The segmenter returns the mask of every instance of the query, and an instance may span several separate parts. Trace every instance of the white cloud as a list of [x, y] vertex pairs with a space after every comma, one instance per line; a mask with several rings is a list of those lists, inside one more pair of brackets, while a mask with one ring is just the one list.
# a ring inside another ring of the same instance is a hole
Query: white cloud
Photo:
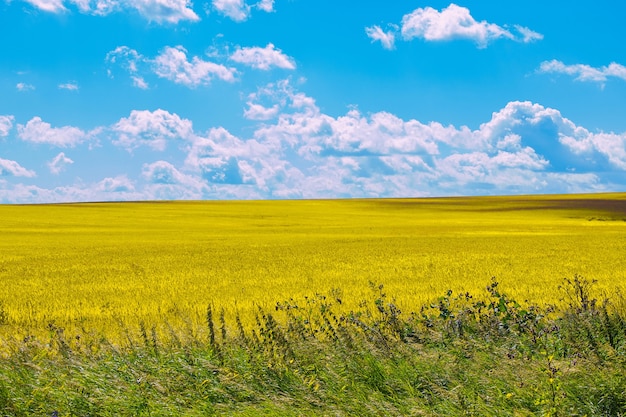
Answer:
[[11, 130], [13, 126], [14, 116], [10, 115], [0, 115], [0, 137], [3, 137], [8, 136], [9, 131]]
[[267, 108], [259, 104], [248, 102], [248, 109], [244, 109], [244, 117], [250, 120], [269, 120], [276, 117], [279, 111], [279, 106], [276, 104], [271, 107]]
[[[489, 42], [499, 39], [507, 39], [525, 43], [533, 42], [543, 39], [543, 35], [528, 28], [520, 25], [513, 25], [517, 34], [512, 33], [507, 27], [485, 21], [476, 21], [467, 8], [452, 3], [440, 11], [430, 7], [418, 8], [402, 17], [400, 32], [403, 39], [407, 41], [418, 38], [428, 41], [448, 41], [456, 39], [466, 39], [474, 41], [481, 48], [485, 48]], [[380, 26], [374, 25], [365, 29], [368, 36], [374, 41], [380, 41], [384, 49], [393, 49], [397, 30], [396, 25], [390, 25], [392, 29], [386, 32], [382, 30]]]
[[67, 10], [63, 4], [63, 0], [24, 0], [29, 3], [35, 7], [43, 11], [54, 13], [62, 12]]
[[105, 61], [112, 64], [117, 64], [121, 66], [125, 69], [132, 74], [137, 73], [139, 69], [139, 65], [146, 59], [135, 50], [126, 46], [119, 46], [114, 50], [108, 52], [106, 56]]
[[[68, 11], [68, 5], [74, 5], [81, 13], [99, 16], [105, 16], [115, 12], [134, 10], [146, 20], [160, 24], [177, 24], [183, 21], [196, 22], [201, 19], [193, 9], [193, 4], [188, 0], [23, 0], [40, 10], [52, 13], [59, 13]], [[251, 5], [242, 0], [212, 0], [213, 9], [237, 22], [243, 22], [249, 18], [252, 8], [266, 12], [274, 12], [274, 0], [261, 0]]]
[[15, 161], [0, 158], [0, 177], [5, 176], [24, 177], [31, 178], [36, 176], [35, 172], [27, 169], [23, 167]]
[[[233, 82], [237, 73], [237, 69], [201, 59], [195, 56], [188, 60], [187, 55], [187, 50], [181, 46], [171, 47], [166, 47], [153, 59], [144, 56], [135, 50], [126, 46], [120, 46], [108, 53], [105, 59], [107, 63], [120, 66], [130, 74], [133, 86], [142, 89], [148, 89], [149, 85], [143, 75], [150, 71], [160, 77], [191, 88], [208, 84], [215, 78], [229, 82]], [[111, 68], [108, 74], [112, 74]]]
[[12, 184], [4, 183], [0, 179], [0, 203], [4, 204], [9, 203], [25, 204], [40, 203], [70, 202], [79, 201], [85, 201], [89, 199], [83, 197], [85, 193], [84, 190], [78, 190], [73, 187], [60, 187], [53, 189], [46, 189], [33, 185], [26, 185], [22, 183]]
[[[124, 9], [124, 5], [128, 5], [131, 9], [132, 7], [130, 2], [124, 2], [120, 0], [70, 0], [72, 2], [76, 4], [83, 13], [89, 13], [98, 16], [104, 16]], [[93, 6], [91, 3], [93, 2]]]
[[393, 30], [386, 31], [385, 33], [379, 26], [376, 25], [365, 28], [367, 36], [374, 42], [379, 40], [384, 48], [390, 50], [394, 49], [395, 39], [395, 34]]
[[16, 89], [21, 92], [24, 92], [31, 91], [35, 90], [35, 86], [33, 85], [21, 82], [20, 82], [16, 84]]
[[188, 184], [147, 184], [142, 191], [142, 199], [155, 200], [199, 200], [207, 198], [222, 199], [226, 194], [209, 194], [205, 185], [200, 189]]
[[501, 38], [515, 38], [509, 31], [495, 24], [484, 21], [478, 22], [471, 16], [469, 9], [451, 4], [440, 12], [430, 7], [419, 8], [403, 17], [401, 30], [403, 37], [407, 40], [414, 38], [422, 38], [429, 41], [442, 41], [460, 38], [470, 39], [476, 42], [479, 46], [484, 47], [489, 41]]
[[[264, 86], [248, 96], [247, 115], [252, 119], [263, 119], [248, 136], [237, 136], [222, 127], [214, 127], [203, 133], [195, 132], [191, 121], [164, 110], [132, 112], [113, 126], [93, 130], [109, 136], [115, 145], [130, 150], [143, 146], [157, 150], [176, 146], [167, 154], [176, 160], [184, 157], [184, 163], [177, 165], [172, 161], [139, 162], [141, 173], [133, 177], [123, 172], [110, 172], [103, 180], [47, 190], [27, 185], [15, 184], [17, 174], [26, 177], [36, 174], [10, 161], [2, 160], [4, 178], [0, 180], [0, 201], [21, 202], [75, 200], [247, 198], [397, 197], [433, 195], [535, 193], [597, 191], [622, 189], [626, 184], [626, 133], [590, 131], [563, 116], [558, 110], [530, 102], [514, 101], [496, 111], [479, 126], [457, 126], [402, 118], [389, 112], [364, 113], [353, 108], [340, 115], [325, 114], [315, 103], [313, 98], [297, 90], [289, 79]], [[48, 163], [52, 172], [72, 162], [63, 152]], [[111, 154], [110, 170], [119, 170], [118, 155]], [[143, 151], [125, 157], [130, 161], [146, 156]]]
[[138, 191], [136, 183], [125, 175], [109, 176], [96, 182], [86, 184], [82, 182], [50, 188], [43, 188], [39, 186], [20, 183], [13, 184], [0, 180], [0, 203], [20, 203], [24, 204], [35, 203], [87, 202], [100, 201], [127, 201], [150, 200], [158, 199], [158, 193], [154, 192], [151, 186], [147, 186]]
[[[68, 0], [78, 8], [81, 13], [90, 13], [91, 9], [90, 0]], [[94, 14], [98, 14], [102, 15], [112, 11], [115, 8], [119, 6], [116, 0], [115, 5], [109, 4], [114, 2], [111, 0], [106, 0], [106, 2], [110, 6], [106, 8], [103, 7], [102, 10], [103, 12], [98, 12], [100, 13], [93, 12]], [[106, 13], [103, 13], [105, 11], [106, 9]], [[101, 2], [102, 0], [98, 1]]]
[[67, 165], [73, 164], [75, 162], [66, 156], [63, 152], [61, 152], [47, 164], [49, 168], [51, 173], [57, 175], [65, 169]]
[[158, 161], [151, 164], [144, 164], [143, 166], [142, 173], [143, 177], [152, 183], [165, 184], [180, 184], [185, 182], [184, 180], [185, 176], [180, 172], [171, 164], [165, 161]]
[[548, 161], [541, 158], [530, 148], [525, 148], [515, 153], [511, 152], [499, 151], [495, 154], [483, 152], [458, 153], [445, 157], [437, 162], [437, 171], [444, 177], [448, 176], [460, 183], [482, 182], [487, 183], [491, 182], [496, 184], [500, 182], [511, 186], [511, 178], [500, 178], [505, 173], [515, 172], [519, 178], [523, 178], [522, 182], [528, 182], [528, 178], [535, 178], [535, 175], [527, 174], [543, 170], [548, 166]]
[[[511, 102], [500, 111], [494, 113], [491, 120], [481, 126], [482, 137], [486, 140], [491, 137], [503, 137], [504, 142], [511, 139], [511, 132], [530, 130], [531, 135], [545, 135], [551, 142], [553, 155], [544, 155], [554, 166], [558, 159], [569, 158], [567, 169], [576, 169], [578, 165], [588, 165], [595, 166], [609, 164], [604, 169], [626, 170], [626, 133], [619, 134], [602, 132], [594, 133], [562, 116], [558, 110], [544, 107], [536, 103], [524, 102]], [[515, 146], [519, 147], [519, 140], [514, 140]], [[576, 160], [575, 156], [584, 157]], [[564, 145], [560, 149], [557, 144]], [[521, 139], [525, 138], [522, 133]]]
[[209, 131], [205, 137], [196, 137], [188, 151], [185, 166], [191, 170], [200, 173], [205, 180], [211, 184], [242, 185], [252, 185], [266, 193], [271, 192], [278, 178], [286, 183], [298, 176], [297, 170], [290, 169], [290, 163], [282, 158], [283, 151], [281, 143], [273, 141], [259, 141], [255, 139], [243, 140], [233, 135], [224, 128], [214, 128]]
[[257, 92], [248, 95], [247, 104], [248, 108], [244, 110], [244, 117], [250, 120], [269, 120], [277, 117], [281, 109], [285, 107], [288, 101], [292, 101], [295, 94], [288, 78], [275, 83], [271, 83], [263, 87], [259, 88]]
[[[119, 46], [114, 50], [108, 52], [104, 61], [110, 64], [119, 66], [128, 72], [132, 81], [132, 85], [137, 88], [146, 90], [150, 87], [144, 76], [139, 74], [140, 71], [143, 72], [148, 70], [150, 60], [140, 54], [135, 50], [126, 46]], [[113, 78], [113, 73], [111, 69], [108, 69], [109, 76]]]
[[114, 177], [108, 177], [96, 184], [96, 190], [107, 193], [129, 193], [135, 191], [135, 187], [133, 182], [125, 175], [121, 175]]
[[514, 25], [514, 27], [522, 36], [522, 37], [521, 41], [525, 43], [529, 43], [541, 40], [545, 37], [543, 35], [530, 29], [529, 28], [518, 25]]
[[77, 83], [73, 82], [71, 82], [67, 83], [59, 84], [58, 87], [59, 89], [63, 89], [71, 91], [78, 91], [79, 89], [79, 87]]
[[559, 73], [574, 76], [576, 80], [580, 81], [597, 82], [603, 84], [611, 77], [619, 78], [626, 81], [626, 67], [616, 63], [612, 63], [608, 66], [596, 68], [585, 64], [579, 64], [567, 65], [560, 61], [556, 60], [551, 61], [545, 61], [541, 63], [538, 71], [541, 73]]
[[73, 147], [89, 139], [90, 135], [75, 127], [70, 126], [66, 126], [58, 128], [53, 128], [49, 123], [43, 122], [40, 117], [33, 117], [26, 125], [18, 124], [18, 137], [25, 141], [40, 144], [47, 144], [59, 147]]
[[[69, 0], [69, 3], [73, 4], [78, 8], [81, 13], [104, 16], [116, 11], [125, 10], [134, 10], [147, 20], [161, 24], [165, 23], [176, 24], [182, 21], [196, 21], [201, 20], [191, 7], [191, 3], [187, 0]], [[62, 12], [67, 10], [63, 0], [24, 0], [41, 10], [48, 12], [57, 13]]]
[[[403, 120], [390, 113], [380, 112], [365, 116], [355, 109], [337, 118], [321, 113], [315, 106], [300, 110], [293, 106], [294, 98], [289, 105], [283, 106], [276, 123], [259, 127], [253, 136], [259, 144], [278, 144], [274, 154], [288, 155], [290, 149], [303, 160], [292, 156], [286, 160], [295, 167], [310, 167], [300, 172], [304, 182], [299, 185], [301, 190], [308, 186], [306, 196], [398, 196], [418, 192], [424, 194], [459, 194], [554, 191], [566, 189], [563, 179], [574, 170], [583, 174], [594, 167], [615, 171], [626, 170], [626, 134], [593, 134], [565, 118], [556, 110], [528, 102], [511, 102], [475, 131], [467, 127], [444, 126], [437, 122], [423, 123], [416, 120]], [[579, 182], [589, 180], [588, 189], [602, 189], [598, 176], [578, 176]], [[327, 193], [311, 191], [322, 185], [327, 188]], [[328, 178], [318, 177], [323, 172], [333, 176]]]
[[142, 171], [142, 175], [149, 183], [147, 189], [149, 194], [158, 199], [200, 199], [207, 188], [207, 185], [201, 178], [185, 174], [180, 171], [173, 165], [165, 161], [158, 161], [151, 164], [144, 164]]
[[273, 12], [274, 10], [274, 0], [260, 0], [256, 5], [257, 8], [266, 12]]
[[131, 150], [143, 145], [158, 151], [162, 151], [166, 148], [168, 140], [183, 139], [189, 139], [193, 137], [193, 130], [191, 121], [161, 109], [158, 109], [152, 112], [147, 110], [139, 111], [134, 109], [128, 118], [121, 118], [111, 129], [115, 136], [113, 143], [118, 146]]
[[573, 152], [580, 155], [592, 155], [596, 153], [604, 156], [610, 164], [622, 170], [626, 170], [626, 134], [604, 133], [592, 133], [584, 129], [577, 129], [571, 136], [565, 133], [561, 134], [560, 138], [560, 142], [566, 146]]
[[189, 61], [187, 59], [186, 50], [181, 46], [175, 47], [166, 47], [153, 61], [155, 73], [160, 77], [168, 79], [176, 83], [185, 85], [191, 87], [208, 84], [212, 79], [216, 78], [230, 82], [235, 81], [236, 69], [227, 67], [223, 65], [203, 60], [196, 56]]
[[135, 9], [148, 20], [160, 23], [165, 23], [176, 24], [183, 20], [194, 21], [200, 21], [199, 16], [195, 13], [191, 7], [191, 3], [187, 0], [131, 0], [126, 4]]
[[253, 7], [264, 12], [271, 12], [275, 11], [274, 6], [274, 0], [260, 0], [256, 3], [251, 5], [244, 0], [212, 0], [213, 8], [223, 15], [228, 17], [234, 21], [238, 22], [242, 22], [248, 19], [250, 16], [251, 11]]
[[249, 15], [250, 11], [250, 6], [246, 4], [244, 0], [212, 0], [213, 7], [221, 13], [235, 21], [241, 22], [247, 19]]
[[609, 76], [612, 76], [620, 78], [626, 80], [626, 67], [622, 65], [615, 63], [611, 63], [606, 69], [604, 69], [605, 73]]
[[[212, 80], [217, 79], [228, 82], [235, 82], [238, 74], [237, 69], [217, 62], [209, 61], [197, 56], [188, 57], [188, 51], [182, 46], [164, 47], [157, 56], [153, 58], [145, 57], [135, 50], [126, 46], [120, 46], [106, 54], [105, 61], [113, 66], [119, 66], [128, 72], [131, 78], [133, 86], [143, 89], [148, 89], [149, 85], [144, 74], [153, 73], [160, 77], [191, 88], [210, 84]], [[296, 68], [295, 60], [278, 49], [270, 42], [264, 47], [237, 47], [235, 51], [229, 54], [224, 54], [214, 51], [210, 51], [205, 54], [215, 60], [223, 60], [227, 58], [231, 61], [258, 69], [267, 71], [273, 68], [279, 68], [292, 70]], [[110, 77], [113, 78], [113, 71], [111, 67], [108, 71]]]
[[133, 81], [133, 86], [145, 90], [149, 89], [149, 85], [148, 84], [144, 79], [143, 77], [139, 76], [130, 76]]
[[229, 57], [233, 61], [247, 65], [257, 69], [268, 70], [274, 67], [292, 70], [296, 68], [294, 59], [284, 54], [271, 43], [269, 43], [265, 48], [257, 47], [249, 47], [239, 48]]

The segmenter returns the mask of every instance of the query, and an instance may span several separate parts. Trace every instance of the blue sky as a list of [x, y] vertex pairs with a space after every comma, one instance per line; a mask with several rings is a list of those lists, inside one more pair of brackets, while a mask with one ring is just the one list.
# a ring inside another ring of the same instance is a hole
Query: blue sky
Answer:
[[183, 0], [0, 0], [0, 203], [28, 203], [105, 200], [396, 197], [623, 191], [626, 187], [626, 26], [622, 24], [626, 6], [614, 1], [575, 2], [553, 1], [400, 1], [212, 0], [194, 3]]

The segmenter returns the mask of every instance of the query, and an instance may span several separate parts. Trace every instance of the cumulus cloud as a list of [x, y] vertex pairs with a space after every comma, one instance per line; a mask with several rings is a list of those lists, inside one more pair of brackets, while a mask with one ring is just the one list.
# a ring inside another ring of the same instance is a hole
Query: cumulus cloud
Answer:
[[66, 167], [66, 166], [74, 163], [74, 161], [66, 156], [63, 152], [61, 152], [47, 164], [52, 174], [57, 175], [63, 171]]
[[273, 12], [274, 10], [274, 0], [260, 0], [256, 5], [257, 8], [266, 12]]
[[248, 3], [244, 0], [212, 0], [213, 8], [221, 14], [231, 19], [236, 22], [243, 22], [249, 18], [253, 8], [266, 12], [274, 12], [274, 0], [261, 0], [254, 4]]
[[[129, 10], [134, 10], [147, 20], [161, 24], [165, 23], [176, 24], [182, 21], [196, 21], [200, 20], [198, 16], [191, 7], [191, 3], [187, 0], [74, 0], [70, 0], [66, 2], [75, 5], [81, 13], [104, 16], [116, 11]], [[63, 0], [24, 0], [40, 10], [53, 13], [60, 13], [68, 10]]]
[[[144, 56], [135, 50], [126, 46], [120, 46], [108, 53], [105, 59], [107, 63], [121, 67], [130, 74], [133, 86], [142, 89], [148, 89], [149, 85], [143, 75], [147, 73], [152, 73], [160, 77], [191, 88], [209, 84], [214, 78], [229, 82], [235, 81], [237, 69], [213, 62], [204, 60], [197, 56], [188, 59], [186, 49], [181, 46], [172, 47], [168, 46], [162, 49], [159, 55], [152, 59]], [[109, 74], [112, 75], [111, 68]]]
[[188, 60], [186, 55], [187, 51], [181, 46], [175, 47], [166, 47], [154, 60], [155, 73], [160, 77], [168, 79], [176, 83], [192, 87], [208, 83], [215, 78], [230, 82], [235, 80], [236, 69], [227, 67], [223, 65], [203, 60], [196, 56]]
[[[164, 110], [134, 111], [110, 127], [101, 129], [119, 148], [131, 150], [144, 146], [159, 151], [168, 147], [173, 161], [139, 162], [141, 174], [134, 177], [116, 173], [96, 182], [48, 190], [17, 184], [16, 176], [28, 177], [36, 175], [13, 161], [0, 160], [5, 179], [0, 180], [0, 201], [6, 201], [10, 188], [16, 197], [11, 201], [57, 201], [63, 195], [71, 199], [141, 199], [398, 197], [432, 195], [457, 195], [599, 191], [622, 189], [626, 184], [626, 133], [590, 131], [562, 115], [558, 110], [527, 101], [513, 101], [485, 118], [484, 123], [473, 127], [448, 125], [403, 118], [389, 112], [364, 113], [353, 107], [340, 116], [323, 113], [313, 98], [298, 90], [289, 79], [263, 86], [248, 96], [248, 117], [263, 121], [245, 136], [238, 136], [223, 127], [214, 127], [205, 132], [194, 131], [191, 121]], [[72, 161], [63, 153], [59, 153], [48, 167], [60, 170]], [[135, 160], [145, 153], [127, 156]]]
[[126, 46], [118, 46], [117, 48], [107, 53], [105, 60], [108, 63], [121, 65], [125, 69], [132, 74], [138, 73], [139, 69], [139, 65], [145, 61], [145, 58], [135, 50]]
[[288, 100], [292, 101], [295, 94], [288, 78], [275, 83], [271, 83], [258, 89], [258, 91], [248, 95], [247, 104], [248, 108], [244, 109], [244, 117], [250, 120], [257, 120], [264, 121], [276, 118], [279, 113], [285, 106]]
[[56, 13], [62, 12], [66, 10], [66, 8], [63, 4], [63, 0], [25, 0], [26, 2], [39, 9], [43, 11], [49, 12]]
[[451, 4], [440, 12], [430, 7], [419, 8], [403, 17], [401, 31], [404, 39], [409, 40], [413, 38], [422, 38], [429, 41], [440, 41], [461, 38], [473, 40], [480, 46], [484, 46], [491, 40], [502, 38], [513, 39], [513, 35], [507, 30], [495, 24], [484, 21], [478, 22], [471, 16], [469, 9]]
[[383, 47], [389, 50], [394, 49], [395, 43], [395, 35], [394, 30], [390, 30], [386, 32], [382, 30], [380, 26], [374, 25], [365, 29], [367, 35], [373, 42], [380, 41]]
[[[452, 3], [440, 11], [431, 7], [418, 8], [402, 17], [400, 28], [401, 37], [406, 41], [418, 38], [428, 41], [448, 41], [458, 39], [465, 39], [473, 41], [481, 48], [485, 48], [489, 42], [499, 39], [507, 39], [525, 43], [533, 42], [543, 39], [543, 35], [528, 28], [520, 25], [514, 25], [514, 33], [506, 27], [485, 21], [476, 21], [467, 8]], [[380, 41], [384, 48], [392, 50], [397, 29], [392, 24], [392, 30], [385, 32], [378, 26], [366, 27], [366, 33], [374, 41]]]
[[35, 86], [33, 85], [21, 82], [20, 82], [16, 84], [16, 89], [21, 92], [24, 92], [31, 91], [35, 90]]
[[137, 88], [145, 90], [149, 89], [149, 85], [148, 84], [144, 79], [143, 77], [139, 76], [131, 76], [131, 78], [133, 82], [133, 86], [137, 87]]
[[107, 193], [129, 193], [135, 191], [135, 187], [133, 182], [125, 175], [121, 175], [114, 177], [108, 177], [97, 183], [95, 187], [97, 191], [101, 191]]
[[250, 120], [268, 120], [276, 117], [279, 111], [279, 106], [276, 104], [268, 108], [261, 105], [248, 101], [248, 108], [244, 110], [244, 117]]
[[153, 111], [143, 110], [144, 111], [133, 110], [128, 118], [121, 118], [111, 129], [114, 136], [113, 143], [118, 146], [131, 150], [135, 149], [140, 146], [147, 146], [158, 151], [163, 151], [166, 147], [168, 141], [178, 139], [190, 139], [193, 135], [192, 122], [177, 115], [173, 114], [161, 109]]
[[224, 128], [213, 128], [205, 135], [195, 139], [189, 148], [185, 165], [190, 171], [200, 173], [203, 179], [210, 184], [217, 185], [253, 187], [258, 192], [272, 195], [277, 187], [283, 187], [289, 184], [295, 186], [293, 181], [303, 175], [297, 170], [293, 168], [291, 162], [284, 158], [285, 148], [278, 142], [264, 139], [258, 140], [254, 138], [244, 140], [233, 135]]
[[71, 91], [78, 91], [79, 89], [79, 87], [77, 83], [73, 82], [68, 82], [70, 83], [63, 83], [58, 85], [59, 90], [60, 89], [63, 89]]
[[56, 128], [45, 122], [39, 117], [33, 117], [26, 125], [18, 124], [17, 129], [19, 138], [25, 141], [37, 144], [46, 144], [61, 147], [73, 147], [81, 143], [86, 141], [90, 138], [90, 134], [83, 131], [75, 127], [67, 126]]
[[185, 176], [171, 164], [165, 161], [158, 161], [151, 164], [144, 164], [142, 172], [143, 176], [152, 183], [163, 184], [179, 184], [184, 183]]
[[153, 21], [159, 23], [167, 23], [176, 24], [183, 20], [196, 21], [200, 20], [199, 16], [191, 9], [191, 3], [187, 0], [131, 0], [127, 4], [136, 10], [149, 21]]
[[[135, 87], [146, 90], [149, 86], [143, 75], [152, 73], [160, 77], [191, 88], [209, 84], [215, 79], [234, 83], [238, 74], [237, 69], [226, 65], [196, 56], [189, 57], [186, 49], [182, 46], [166, 47], [154, 58], [145, 57], [137, 51], [127, 46], [120, 46], [106, 54], [105, 61], [113, 66], [118, 66], [128, 72]], [[214, 59], [225, 59], [254, 68], [267, 71], [273, 68], [292, 70], [296, 68], [295, 60], [278, 49], [271, 42], [264, 47], [237, 47], [235, 51], [223, 57], [218, 53], [206, 53]], [[109, 69], [109, 76], [113, 77], [113, 70]]]
[[144, 164], [142, 171], [142, 176], [150, 183], [146, 188], [147, 193], [156, 199], [200, 199], [208, 186], [201, 178], [196, 176], [185, 174], [170, 163], [165, 161], [158, 161], [151, 164]]
[[214, 8], [224, 15], [230, 18], [235, 21], [240, 22], [245, 20], [248, 18], [250, 11], [250, 6], [246, 4], [244, 0], [213, 0], [212, 4]]
[[0, 115], [0, 137], [3, 137], [8, 136], [9, 131], [11, 130], [13, 126], [14, 116], [10, 115]]
[[[276, 123], [262, 126], [255, 133], [256, 142], [263, 144], [280, 144], [284, 155], [291, 151], [303, 159], [290, 157], [293, 167], [315, 167], [301, 172], [310, 197], [318, 196], [312, 186], [335, 187], [333, 195], [388, 196], [414, 194], [418, 192], [430, 194], [467, 194], [504, 192], [569, 191], [563, 178], [577, 178], [578, 186], [582, 187], [582, 180], [589, 180], [589, 190], [602, 188], [597, 174], [587, 175], [584, 171], [618, 171], [626, 169], [626, 134], [592, 133], [564, 117], [556, 110], [528, 102], [511, 102], [478, 128], [446, 126], [436, 122], [423, 123], [416, 120], [404, 120], [384, 111], [364, 116], [357, 110], [351, 110], [343, 116], [331, 117], [310, 106], [305, 111], [281, 112]], [[312, 178], [321, 172], [332, 172], [332, 178]], [[295, 99], [286, 108], [293, 107]]]
[[4, 176], [23, 177], [31, 178], [36, 176], [35, 172], [27, 169], [23, 167], [18, 163], [16, 161], [0, 158], [0, 177]]
[[579, 128], [568, 134], [563, 133], [560, 137], [560, 142], [576, 154], [583, 155], [592, 155], [596, 153], [605, 157], [610, 164], [622, 170], [626, 170], [626, 134], [604, 133], [591, 133], [583, 128]]
[[92, 183], [84, 183], [68, 184], [51, 188], [46, 188], [36, 185], [20, 183], [12, 183], [0, 181], [0, 203], [20, 203], [24, 204], [37, 203], [87, 202], [100, 201], [125, 201], [152, 200], [156, 197], [149, 186], [138, 191], [134, 182], [125, 175], [119, 175], [105, 178]]
[[614, 62], [607, 66], [599, 67], [595, 67], [585, 64], [579, 64], [567, 65], [558, 60], [552, 60], [550, 61], [545, 61], [541, 63], [538, 72], [543, 73], [553, 73], [564, 74], [572, 76], [578, 81], [589, 82], [595, 82], [603, 84], [607, 81], [609, 77], [618, 78], [626, 81], [626, 67]]
[[[146, 72], [149, 70], [150, 60], [142, 55], [137, 51], [127, 46], [118, 46], [117, 48], [107, 53], [104, 61], [112, 66], [118, 66], [120, 67], [129, 73], [133, 86], [145, 90], [149, 88], [149, 85], [144, 78], [144, 76], [139, 74], [141, 72]], [[113, 77], [113, 72], [112, 68], [108, 68], [108, 73], [110, 77]]]
[[257, 47], [249, 47], [239, 48], [229, 57], [233, 61], [247, 65], [253, 68], [264, 70], [268, 70], [274, 67], [293, 70], [296, 68], [294, 59], [284, 54], [271, 43], [269, 43], [265, 48]]
[[115, 11], [118, 11], [122, 9], [121, 0], [69, 0], [69, 2], [77, 7], [81, 13], [90, 14], [100, 16], [105, 16]]
[[493, 155], [486, 152], [474, 152], [453, 154], [437, 161], [437, 170], [442, 177], [452, 177], [455, 182], [464, 183], [480, 182], [497, 184], [501, 182], [505, 184], [511, 184], [512, 177], [505, 178], [500, 175], [494, 175], [494, 173], [513, 172], [518, 175], [525, 174], [524, 182], [528, 179], [530, 173], [543, 170], [549, 165], [548, 161], [539, 157], [531, 148], [527, 147], [517, 152], [499, 151]]
[[247, 104], [248, 108], [244, 110], [244, 117], [253, 120], [269, 120], [274, 118], [278, 115], [280, 111], [287, 108], [292, 110], [297, 109], [306, 112], [317, 112], [318, 110], [314, 99], [302, 93], [296, 91], [293, 86], [290, 78], [267, 84], [260, 88], [255, 92], [248, 95]]
[[518, 25], [514, 25], [515, 30], [522, 36], [521, 41], [524, 43], [528, 43], [538, 41], [543, 39], [544, 37], [543, 35], [528, 28]]

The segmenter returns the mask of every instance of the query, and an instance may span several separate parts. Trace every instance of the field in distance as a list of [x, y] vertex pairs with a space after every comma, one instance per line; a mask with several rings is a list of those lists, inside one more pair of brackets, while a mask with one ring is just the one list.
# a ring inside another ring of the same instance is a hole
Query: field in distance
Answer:
[[68, 335], [92, 332], [123, 343], [123, 333], [140, 325], [186, 329], [191, 333], [203, 332], [208, 304], [232, 318], [238, 312], [245, 323], [252, 323], [257, 306], [269, 308], [278, 302], [320, 293], [340, 297], [346, 310], [356, 307], [361, 300], [371, 298], [369, 283], [382, 284], [401, 309], [413, 312], [449, 290], [481, 293], [495, 276], [503, 290], [518, 301], [555, 302], [562, 279], [577, 274], [597, 281], [599, 290], [625, 291], [626, 278], [626, 193], [609, 194], [462, 198], [342, 200], [159, 202], [0, 206], [0, 338], [17, 338], [45, 332], [49, 325], [65, 328]]

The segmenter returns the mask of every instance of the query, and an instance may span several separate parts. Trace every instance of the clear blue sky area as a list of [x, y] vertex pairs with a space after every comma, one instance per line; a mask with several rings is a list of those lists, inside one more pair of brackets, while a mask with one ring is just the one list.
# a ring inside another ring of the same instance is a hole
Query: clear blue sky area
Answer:
[[195, 2], [177, 0], [0, 0], [0, 203], [168, 199], [233, 199], [395, 197], [625, 191], [626, 183], [626, 3], [604, 0], [591, 2], [474, 0], [455, 3], [430, 1], [222, 0]]

